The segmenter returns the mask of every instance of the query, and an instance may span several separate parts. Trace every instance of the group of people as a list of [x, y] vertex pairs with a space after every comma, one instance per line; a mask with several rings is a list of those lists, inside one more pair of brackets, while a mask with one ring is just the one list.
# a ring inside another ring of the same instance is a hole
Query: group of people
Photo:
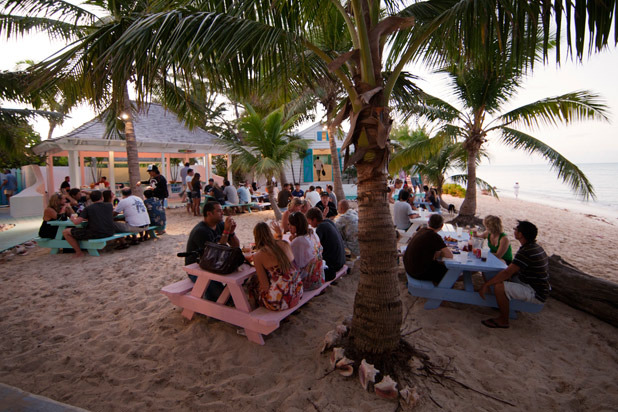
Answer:
[[[247, 285], [249, 293], [256, 303], [271, 310], [284, 310], [295, 306], [302, 296], [304, 290], [312, 290], [335, 278], [346, 262], [346, 248], [350, 251], [350, 255], [359, 255], [357, 234], [358, 228], [358, 216], [345, 199], [339, 200], [338, 209], [327, 191], [319, 193], [319, 200], [312, 205], [308, 195], [316, 190], [313, 186], [306, 192], [301, 191], [298, 184], [293, 195], [289, 185], [284, 185], [281, 192], [290, 191], [281, 221], [273, 222], [269, 225], [264, 222], [258, 223], [253, 229], [255, 252], [252, 257], [257, 274]], [[186, 249], [185, 265], [197, 262], [199, 253], [207, 242], [226, 244], [233, 247], [240, 247], [240, 241], [236, 235], [236, 223], [232, 217], [224, 218], [221, 203], [212, 201], [204, 204], [203, 219], [191, 231]], [[211, 280], [205, 294], [205, 299], [217, 300], [224, 288], [222, 284]], [[188, 275], [192, 280], [196, 280], [193, 275]], [[332, 219], [338, 215], [337, 221]]]
[[[39, 230], [39, 237], [46, 238], [56, 238], [58, 226], [52, 225], [48, 222], [59, 220], [70, 220], [77, 226], [63, 229], [63, 236], [70, 245], [76, 257], [84, 256], [79, 246], [79, 241], [84, 240], [110, 237], [116, 233], [134, 233], [129, 240], [134, 244], [138, 243], [137, 234], [141, 235], [138, 240], [148, 240], [147, 228], [152, 225], [164, 229], [166, 222], [165, 210], [161, 199], [156, 196], [156, 191], [150, 186], [143, 192], [144, 199], [134, 195], [131, 188], [126, 187], [121, 190], [122, 199], [115, 199], [114, 193], [110, 190], [101, 191], [97, 190], [85, 191], [75, 188], [69, 189], [66, 194], [58, 192], [51, 195], [44, 211], [43, 221]], [[116, 249], [122, 249], [130, 247], [124, 239], [120, 239]], [[114, 220], [117, 215], [122, 215], [124, 221]], [[71, 248], [63, 250], [70, 253]], [[82, 227], [84, 221], [88, 224]]]
[[[514, 230], [514, 237], [522, 245], [514, 256], [508, 237], [503, 230], [501, 218], [489, 214], [483, 221], [485, 228], [483, 232], [472, 231], [472, 236], [486, 239], [491, 253], [506, 263], [507, 267], [489, 280], [486, 279], [479, 291], [480, 296], [484, 299], [490, 287], [493, 287], [500, 313], [498, 317], [483, 320], [482, 324], [490, 328], [509, 328], [509, 301], [514, 299], [528, 302], [539, 303], [545, 302], [550, 291], [548, 268], [548, 259], [544, 250], [536, 241], [538, 230], [535, 225], [527, 221], [519, 221]], [[452, 252], [438, 233], [443, 228], [444, 220], [441, 215], [435, 214], [429, 218], [428, 226], [418, 230], [408, 243], [403, 259], [406, 271], [413, 279], [433, 281], [437, 285], [448, 271], [441, 258], [453, 258]]]

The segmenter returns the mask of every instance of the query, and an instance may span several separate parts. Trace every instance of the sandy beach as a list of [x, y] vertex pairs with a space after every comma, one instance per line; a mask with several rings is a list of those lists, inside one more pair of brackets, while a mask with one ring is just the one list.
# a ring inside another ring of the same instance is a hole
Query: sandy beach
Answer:
[[[236, 327], [199, 315], [189, 322], [158, 290], [185, 277], [176, 253], [184, 250], [190, 229], [200, 220], [181, 209], [168, 210], [168, 232], [158, 239], [121, 251], [105, 250], [100, 257], [87, 257], [77, 263], [70, 255], [50, 255], [48, 249], [36, 248], [1, 265], [0, 318], [0, 382], [86, 409], [100, 411], [191, 411], [195, 410], [322, 411], [395, 411], [398, 403], [382, 400], [362, 390], [356, 376], [347, 379], [329, 371], [328, 356], [319, 353], [324, 334], [351, 312], [359, 274], [358, 267], [294, 314], [260, 346], [237, 334]], [[477, 410], [496, 411], [511, 410], [550, 411], [615, 410], [618, 400], [618, 329], [550, 298], [540, 314], [521, 314], [508, 330], [490, 330], [481, 325], [480, 320], [495, 315], [493, 309], [446, 303], [436, 310], [423, 310], [425, 300], [408, 295], [404, 276], [398, 277], [405, 314], [404, 337], [460, 383], [501, 400], [492, 399], [451, 381], [414, 377], [422, 400], [415, 410]], [[549, 255], [556, 254], [588, 274], [618, 282], [618, 254], [613, 246], [618, 238], [618, 222], [513, 199], [498, 200], [479, 195], [478, 215], [495, 214], [503, 218], [505, 229], [517, 249], [511, 230], [517, 219], [527, 219], [539, 226], [539, 241]], [[252, 242], [251, 231], [256, 222], [272, 218], [271, 211], [236, 216], [241, 243]], [[444, 198], [458, 208], [462, 199]]]

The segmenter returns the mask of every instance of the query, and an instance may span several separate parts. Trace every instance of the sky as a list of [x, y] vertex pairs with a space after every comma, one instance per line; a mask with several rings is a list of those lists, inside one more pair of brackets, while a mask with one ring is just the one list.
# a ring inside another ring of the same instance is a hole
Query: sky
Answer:
[[[599, 94], [608, 107], [610, 122], [580, 122], [568, 126], [546, 127], [535, 130], [524, 130], [555, 149], [575, 164], [592, 163], [618, 162], [618, 78], [615, 74], [618, 66], [618, 49], [613, 46], [603, 51], [584, 58], [582, 63], [564, 59], [558, 67], [553, 59], [546, 66], [536, 65], [534, 73], [525, 80], [519, 95], [506, 110], [543, 98], [580, 90], [586, 90]], [[59, 48], [61, 44], [51, 42], [45, 34], [38, 34], [19, 39], [0, 40], [0, 70], [14, 70], [18, 62], [28, 59], [38, 61], [43, 59]], [[490, 138], [486, 146], [489, 151], [492, 165], [529, 164], [545, 163], [540, 157], [514, 151], [498, 143], [496, 138]], [[407, 69], [422, 77], [417, 84], [425, 91], [453, 103], [454, 99], [450, 95], [447, 83], [443, 77], [432, 74], [421, 66], [413, 66]], [[58, 137], [71, 131], [92, 118], [95, 114], [90, 108], [84, 106], [74, 110], [64, 124], [55, 130], [54, 137]], [[39, 120], [33, 125], [44, 139], [47, 135], [48, 126], [46, 120]]]

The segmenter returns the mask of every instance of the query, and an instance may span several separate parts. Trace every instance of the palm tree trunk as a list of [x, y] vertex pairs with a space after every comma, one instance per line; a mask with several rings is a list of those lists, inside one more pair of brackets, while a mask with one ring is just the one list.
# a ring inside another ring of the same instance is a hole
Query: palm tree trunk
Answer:
[[[292, 174], [292, 179], [294, 184], [298, 182], [297, 181], [295, 177], [294, 169], [293, 164], [293, 157], [290, 161], [290, 166]], [[298, 183], [300, 181], [299, 179]]]
[[284, 168], [282, 167], [279, 178], [280, 178], [280, 187], [283, 188], [283, 185], [287, 183], [287, 179]]
[[282, 214], [277, 204], [277, 200], [274, 194], [274, 187], [272, 183], [272, 179], [270, 176], [268, 179], [268, 184], [266, 189], [268, 194], [270, 204], [273, 211], [275, 215], [276, 220], [280, 221], [282, 218]]
[[343, 185], [341, 173], [341, 169], [338, 155], [337, 150], [335, 133], [335, 129], [331, 127], [330, 121], [328, 126], [328, 132], [331, 155], [332, 162], [333, 176], [333, 181], [334, 191], [337, 199], [341, 200], [345, 199], [345, 194], [343, 189]]
[[467, 184], [465, 197], [459, 211], [458, 218], [466, 219], [472, 221], [474, 220], [474, 216], [476, 212], [476, 162], [477, 150], [473, 149], [468, 149], [467, 170]]
[[[374, 103], [372, 107], [365, 108], [360, 112], [356, 125], [364, 125], [353, 132], [358, 136], [365, 132], [365, 137], [361, 143], [357, 137], [355, 141], [356, 150], [367, 150], [367, 154], [355, 163], [358, 174], [358, 208], [359, 216], [358, 237], [360, 248], [360, 279], [355, 297], [351, 335], [353, 346], [361, 353], [383, 355], [393, 352], [398, 347], [401, 337], [402, 307], [396, 270], [396, 237], [388, 201], [387, 179], [386, 166], [388, 162], [389, 146], [379, 148], [378, 127], [379, 121], [387, 130], [391, 121], [388, 112]], [[374, 101], [380, 101], [380, 95]]]
[[129, 177], [130, 186], [134, 193], [142, 193], [138, 190], [138, 186], [137, 184], [140, 180], [139, 161], [137, 143], [133, 123], [133, 118], [131, 110], [131, 105], [128, 90], [128, 86], [125, 82], [123, 108], [128, 117], [124, 122], [125, 128], [125, 135], [127, 158]]

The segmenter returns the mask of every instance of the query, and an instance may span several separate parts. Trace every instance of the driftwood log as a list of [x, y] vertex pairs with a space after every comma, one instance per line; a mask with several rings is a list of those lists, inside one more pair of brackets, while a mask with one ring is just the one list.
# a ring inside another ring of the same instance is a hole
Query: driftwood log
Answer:
[[558, 300], [572, 307], [590, 314], [618, 328], [618, 284], [602, 279], [594, 277], [580, 271], [557, 255], [552, 255], [549, 259], [549, 271], [551, 288], [550, 297]]

